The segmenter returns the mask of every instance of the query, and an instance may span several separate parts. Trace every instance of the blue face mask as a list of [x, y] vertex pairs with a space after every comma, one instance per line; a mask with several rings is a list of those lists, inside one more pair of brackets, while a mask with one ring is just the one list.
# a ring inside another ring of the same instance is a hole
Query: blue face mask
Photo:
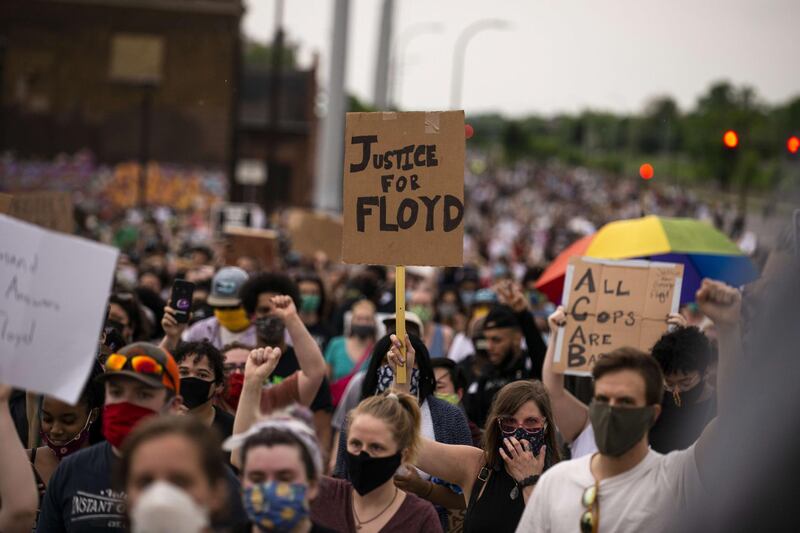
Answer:
[[243, 489], [243, 503], [249, 518], [261, 531], [273, 531], [288, 532], [295, 528], [297, 524], [308, 516], [309, 509], [306, 497], [307, 486], [302, 484], [282, 482], [269, 481], [249, 487]]
[[[390, 388], [394, 380], [394, 373], [392, 369], [389, 365], [381, 365], [377, 371], [378, 376], [377, 393], [381, 393]], [[419, 370], [415, 368], [411, 371], [410, 386], [410, 393], [417, 396], [419, 387]]]

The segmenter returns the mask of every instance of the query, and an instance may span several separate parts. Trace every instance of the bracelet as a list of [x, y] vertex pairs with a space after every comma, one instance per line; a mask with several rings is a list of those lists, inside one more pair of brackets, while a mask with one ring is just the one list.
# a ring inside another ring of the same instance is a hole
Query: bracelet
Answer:
[[421, 497], [424, 499], [428, 499], [432, 492], [434, 487], [434, 483], [428, 481], [428, 490], [424, 496]]
[[534, 486], [538, 481], [541, 475], [535, 475], [529, 476], [517, 482], [518, 488], [522, 489], [529, 486]]

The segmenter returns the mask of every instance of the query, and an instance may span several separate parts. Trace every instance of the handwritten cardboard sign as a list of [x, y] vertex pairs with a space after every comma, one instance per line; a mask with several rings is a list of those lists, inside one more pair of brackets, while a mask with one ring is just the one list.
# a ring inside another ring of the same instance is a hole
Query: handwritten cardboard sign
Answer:
[[556, 370], [571, 375], [590, 375], [593, 365], [601, 355], [625, 346], [633, 347], [649, 352], [655, 343], [667, 330], [667, 315], [678, 311], [683, 275], [683, 265], [669, 263], [641, 261], [608, 261], [589, 258], [571, 258], [566, 272], [562, 302], [568, 315], [566, 327], [559, 329], [554, 360]]
[[348, 113], [346, 120], [344, 166], [344, 224], [342, 254], [345, 263], [434, 266], [461, 266], [463, 261], [464, 169], [465, 148], [464, 115], [462, 111], [445, 112], [363, 113]]
[[79, 238], [55, 233], [4, 215], [0, 215], [0, 295], [0, 382], [39, 393], [44, 393], [70, 403], [76, 402], [89, 374], [106, 314], [106, 307], [118, 253], [117, 249]]
[[50, 229], [70, 234], [74, 232], [74, 225], [73, 204], [70, 193], [66, 192], [46, 191], [34, 192], [8, 194], [0, 194], [0, 213], [4, 213], [18, 219]]
[[247, 257], [254, 259], [260, 269], [270, 269], [275, 268], [279, 253], [278, 234], [274, 230], [234, 227], [228, 227], [225, 231], [225, 260], [227, 265], [236, 266], [238, 258]]
[[342, 222], [341, 217], [300, 209], [290, 209], [287, 215], [287, 229], [291, 242], [292, 249], [308, 257], [313, 257], [315, 253], [322, 251], [331, 261], [337, 262], [341, 260], [342, 238]]

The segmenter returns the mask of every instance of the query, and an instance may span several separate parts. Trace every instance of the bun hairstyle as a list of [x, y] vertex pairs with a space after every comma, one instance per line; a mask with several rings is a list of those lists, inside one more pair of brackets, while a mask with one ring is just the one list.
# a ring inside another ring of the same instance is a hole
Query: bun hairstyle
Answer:
[[348, 429], [357, 416], [367, 414], [385, 422], [398, 446], [399, 451], [408, 450], [408, 454], [405, 460], [411, 463], [415, 460], [419, 449], [421, 437], [420, 432], [421, 414], [415, 397], [409, 394], [389, 391], [383, 394], [369, 397], [363, 400], [349, 415]]

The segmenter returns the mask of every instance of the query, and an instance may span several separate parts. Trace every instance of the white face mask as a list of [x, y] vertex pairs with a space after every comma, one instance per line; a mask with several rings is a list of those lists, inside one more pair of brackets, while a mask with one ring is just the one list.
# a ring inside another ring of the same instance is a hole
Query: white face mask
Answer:
[[167, 482], [161, 481], [155, 481], [140, 496], [135, 507], [131, 508], [131, 532], [136, 533], [199, 533], [209, 526], [208, 511], [196, 503], [186, 492]]

